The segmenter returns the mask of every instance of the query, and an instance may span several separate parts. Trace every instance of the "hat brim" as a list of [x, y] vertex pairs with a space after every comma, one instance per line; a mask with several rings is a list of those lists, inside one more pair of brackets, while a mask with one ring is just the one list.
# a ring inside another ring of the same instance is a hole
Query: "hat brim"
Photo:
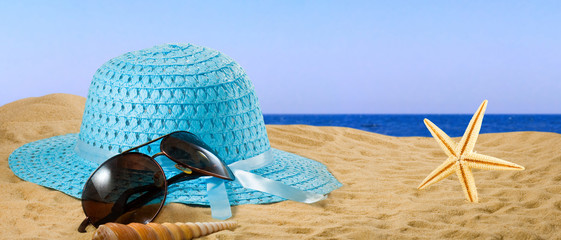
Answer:
[[[77, 198], [81, 198], [81, 193], [85, 183], [93, 171], [99, 166], [95, 163], [86, 160], [77, 155], [74, 149], [78, 138], [78, 134], [68, 134], [40, 140], [26, 144], [14, 151], [9, 158], [9, 165], [15, 175], [23, 180], [31, 182], [60, 191]], [[301, 190], [322, 194], [327, 194], [343, 185], [335, 179], [324, 165], [318, 162], [295, 154], [272, 148], [274, 159], [273, 163], [265, 167], [250, 172], [292, 186]], [[188, 204], [208, 205], [206, 179], [197, 179], [178, 183], [168, 186], [168, 194], [166, 202], [178, 202]], [[245, 188], [234, 182], [227, 182], [227, 190], [231, 205], [272, 203], [285, 200], [284, 198], [254, 190]], [[170, 160], [162, 157], [156, 160], [162, 165], [167, 179], [181, 172], [173, 167], [174, 163]]]

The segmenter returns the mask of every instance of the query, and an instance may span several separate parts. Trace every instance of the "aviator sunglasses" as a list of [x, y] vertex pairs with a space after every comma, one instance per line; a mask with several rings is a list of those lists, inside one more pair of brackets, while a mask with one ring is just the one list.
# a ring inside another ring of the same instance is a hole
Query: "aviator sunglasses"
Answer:
[[[233, 180], [233, 174], [224, 162], [216, 155], [212, 149], [192, 133], [184, 131], [177, 131], [152, 140], [123, 152], [110, 158], [99, 166], [91, 175], [85, 184], [82, 193], [82, 205], [86, 218], [79, 226], [78, 231], [84, 233], [87, 225], [91, 224], [95, 227], [108, 222], [115, 222], [125, 224], [133, 222], [147, 223], [153, 220], [159, 213], [165, 202], [168, 185], [205, 176], [211, 176], [227, 180]], [[154, 159], [159, 156], [165, 156], [177, 164], [174, 166], [183, 172], [167, 179], [162, 168]], [[142, 147], [160, 140], [160, 152], [151, 156], [135, 151]]]

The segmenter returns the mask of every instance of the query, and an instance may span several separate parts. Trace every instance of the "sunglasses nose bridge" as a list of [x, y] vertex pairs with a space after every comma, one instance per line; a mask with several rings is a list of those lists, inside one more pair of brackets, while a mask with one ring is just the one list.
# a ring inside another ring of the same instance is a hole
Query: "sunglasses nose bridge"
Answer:
[[162, 152], [159, 152], [157, 153], [153, 155], [152, 154], [152, 158], [154, 158], [154, 159], [159, 156], [165, 156], [167, 155]]

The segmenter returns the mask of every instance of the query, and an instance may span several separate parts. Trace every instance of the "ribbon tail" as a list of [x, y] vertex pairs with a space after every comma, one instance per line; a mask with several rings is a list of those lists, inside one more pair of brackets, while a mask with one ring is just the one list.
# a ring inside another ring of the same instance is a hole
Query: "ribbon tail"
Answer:
[[210, 205], [212, 217], [216, 219], [224, 220], [230, 218], [232, 215], [230, 204], [224, 181], [219, 179], [214, 178], [207, 181], [207, 189], [208, 195], [207, 195]]
[[301, 190], [285, 184], [281, 182], [262, 177], [258, 175], [245, 171], [237, 169], [233, 171], [237, 181], [244, 187], [278, 196], [287, 199], [300, 202], [307, 203], [313, 203], [325, 199], [326, 197], [325, 195], [308, 192]]

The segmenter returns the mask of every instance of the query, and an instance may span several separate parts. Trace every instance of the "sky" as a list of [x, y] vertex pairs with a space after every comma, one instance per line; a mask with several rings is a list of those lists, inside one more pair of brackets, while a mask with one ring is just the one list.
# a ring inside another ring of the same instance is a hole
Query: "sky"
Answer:
[[124, 53], [167, 43], [190, 43], [218, 50], [234, 59], [245, 70], [255, 87], [263, 113], [370, 113], [374, 114], [397, 113], [473, 113], [484, 99], [490, 100], [486, 113], [561, 113], [561, 1], [16, 1], [1, 1], [0, 6], [0, 105], [24, 98], [56, 93], [69, 93], [86, 97], [93, 73], [105, 62]]

